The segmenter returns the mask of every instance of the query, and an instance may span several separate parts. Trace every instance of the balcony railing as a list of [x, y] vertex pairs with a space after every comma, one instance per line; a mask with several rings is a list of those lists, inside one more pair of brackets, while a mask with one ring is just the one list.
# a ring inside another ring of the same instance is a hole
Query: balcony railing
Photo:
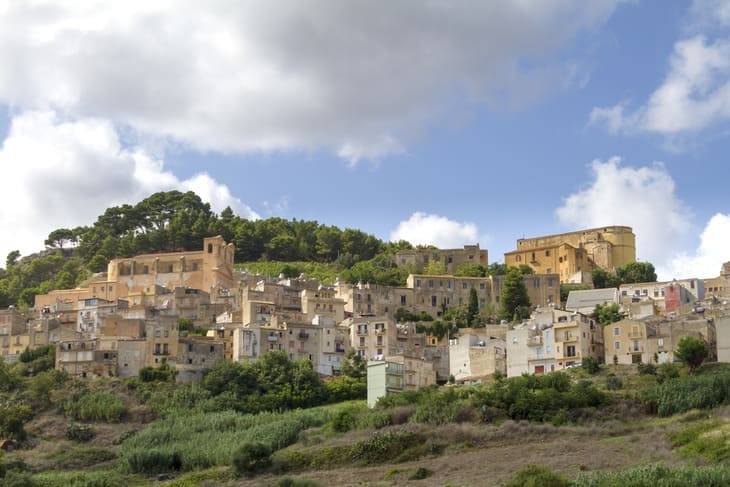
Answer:
[[362, 329], [358, 328], [357, 333], [359, 335], [366, 335], [368, 334], [367, 329]]

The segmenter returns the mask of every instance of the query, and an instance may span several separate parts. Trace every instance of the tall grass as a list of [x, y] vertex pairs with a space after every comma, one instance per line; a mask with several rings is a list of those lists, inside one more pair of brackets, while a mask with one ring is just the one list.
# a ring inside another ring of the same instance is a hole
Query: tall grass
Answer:
[[86, 472], [82, 471], [68, 472], [52, 472], [36, 474], [32, 476], [32, 487], [126, 487], [130, 485], [129, 480], [118, 473], [113, 471], [106, 470], [104, 471], [94, 471]]
[[724, 487], [730, 485], [730, 469], [724, 466], [700, 467], [683, 467], [674, 469], [661, 465], [646, 466], [612, 472], [593, 473], [580, 475], [571, 485], [575, 487], [645, 487], [658, 485], [664, 487]]
[[92, 392], [79, 395], [70, 399], [64, 404], [63, 409], [66, 415], [78, 421], [89, 421], [120, 422], [126, 413], [126, 408], [122, 400], [114, 394], [107, 392]]
[[656, 413], [663, 417], [687, 411], [693, 409], [705, 409], [715, 407], [730, 401], [730, 374], [719, 374], [717, 375], [702, 375], [681, 377], [668, 380], [647, 390], [642, 394], [642, 398], [649, 412]]
[[242, 414], [230, 411], [215, 413], [198, 413], [187, 415], [172, 415], [153, 424], [125, 441], [120, 448], [121, 467], [123, 471], [137, 473], [157, 473], [178, 470], [189, 471], [230, 464], [231, 454], [240, 444], [251, 441], [263, 443], [273, 451], [280, 449], [297, 441], [300, 432], [308, 428], [323, 425], [331, 419], [337, 408], [329, 406], [281, 413]]

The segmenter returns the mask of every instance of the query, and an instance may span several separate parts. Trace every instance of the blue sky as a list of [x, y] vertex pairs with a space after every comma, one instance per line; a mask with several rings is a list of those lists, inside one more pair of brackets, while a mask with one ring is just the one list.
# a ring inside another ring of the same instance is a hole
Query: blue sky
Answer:
[[[520, 237], [609, 224], [632, 224], [639, 239], [638, 257], [655, 262], [664, 278], [693, 272], [709, 278], [730, 255], [730, 177], [728, 125], [730, 101], [722, 92], [730, 86], [729, 45], [730, 8], [724, 0], [600, 2], [588, 6], [568, 0], [530, 9], [515, 1], [494, 8], [464, 1], [445, 12], [439, 2], [413, 2], [378, 10], [356, 2], [334, 10], [328, 2], [274, 2], [273, 12], [253, 8], [220, 18], [215, 11], [201, 12], [220, 22], [211, 34], [188, 18], [182, 27], [164, 20], [171, 38], [130, 40], [135, 28], [149, 29], [144, 20], [163, 18], [166, 13], [134, 2], [115, 13], [129, 22], [122, 33], [113, 19], [70, 8], [48, 14], [21, 7], [0, 7], [0, 27], [17, 26], [0, 37], [0, 83], [0, 134], [5, 142], [0, 153], [0, 174], [27, 182], [17, 187], [28, 214], [0, 216], [0, 231], [18, 233], [19, 244], [4, 234], [0, 253], [18, 246], [27, 252], [50, 227], [83, 223], [109, 204], [140, 198], [152, 191], [177, 187], [196, 190], [218, 207], [230, 204], [242, 214], [306, 219], [359, 228], [384, 238], [399, 237], [446, 246], [480, 241], [497, 261]], [[203, 34], [185, 37], [188, 21]], [[189, 45], [177, 48], [176, 27]], [[27, 29], [37, 36], [25, 39]]]

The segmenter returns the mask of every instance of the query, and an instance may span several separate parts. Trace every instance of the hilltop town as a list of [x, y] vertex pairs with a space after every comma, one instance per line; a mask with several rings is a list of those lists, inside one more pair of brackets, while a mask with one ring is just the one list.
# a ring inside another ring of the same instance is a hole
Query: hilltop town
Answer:
[[[703, 362], [730, 362], [730, 262], [724, 264], [717, 277], [687, 276], [668, 282], [658, 282], [651, 264], [636, 261], [636, 236], [629, 226], [612, 226], [516, 240], [515, 249], [504, 254], [504, 264], [490, 263], [488, 251], [476, 243], [453, 249], [401, 245], [375, 257], [404, 280], [396, 283], [355, 273], [338, 275], [329, 283], [298, 271], [295, 264], [281, 263], [279, 276], [256, 272], [254, 263], [236, 263], [236, 246], [220, 235], [201, 236], [199, 248], [111, 257], [102, 271], [89, 273], [74, 287], [34, 293], [32, 305], [14, 304], [0, 311], [0, 347], [4, 368], [26, 364], [25, 375], [53, 372], [58, 385], [72, 383], [85, 394], [118, 380], [140, 387], [151, 383], [173, 396], [178, 386], [190, 391], [213, 390], [212, 381], [223, 380], [214, 394], [233, 394], [230, 404], [215, 408], [250, 413], [367, 399], [367, 410], [417, 404], [426, 390], [436, 404], [444, 391], [473, 391], [467, 387], [491, 387], [508, 379], [613, 369], [610, 380], [618, 380], [615, 374], [673, 366], [683, 360], [678, 351], [688, 337], [704, 349]], [[241, 406], [247, 399], [230, 389], [244, 370], [259, 370], [258, 388], [265, 392], [271, 379], [297, 397], [301, 379], [286, 374], [273, 380], [267, 368], [278, 359], [280, 367], [304, 367], [308, 383], [327, 385], [304, 401], [278, 399], [270, 406]], [[197, 469], [179, 458], [166, 467], [141, 467], [125, 456], [126, 467], [134, 474], [167, 473]], [[5, 439], [21, 449], [33, 448], [23, 427], [4, 427]], [[605, 399], [540, 412], [539, 421], [571, 413], [572, 408], [598, 407]], [[508, 406], [494, 406], [477, 414], [487, 418]], [[50, 357], [51, 363], [41, 368], [38, 357]], [[68, 257], [68, 248], [47, 251]], [[60, 403], [62, 408], [81, 397], [77, 395]], [[230, 368], [232, 363], [260, 369]], [[521, 418], [508, 408], [504, 415]], [[164, 411], [152, 409], [164, 419]]]

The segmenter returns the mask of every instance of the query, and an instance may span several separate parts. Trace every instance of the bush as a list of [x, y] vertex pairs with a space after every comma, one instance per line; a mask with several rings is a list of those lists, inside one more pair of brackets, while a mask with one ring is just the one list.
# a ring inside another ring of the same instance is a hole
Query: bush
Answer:
[[53, 456], [53, 470], [75, 470], [93, 466], [101, 463], [108, 462], [116, 458], [116, 454], [112, 451], [101, 448], [74, 448], [63, 451]]
[[259, 442], [244, 442], [233, 453], [231, 461], [237, 475], [250, 475], [262, 470], [270, 465], [271, 461], [271, 451], [269, 447]]
[[572, 484], [568, 480], [546, 468], [541, 466], [529, 465], [516, 473], [511, 480], [506, 483], [504, 487], [568, 487]]
[[182, 458], [179, 452], [161, 448], [156, 449], [142, 450], [135, 451], [126, 456], [126, 464], [130, 471], [137, 473], [154, 474], [171, 472], [181, 470], [183, 465]]
[[286, 477], [279, 480], [276, 485], [278, 487], [320, 487], [320, 484], [310, 479], [300, 479], [294, 478]]
[[422, 443], [422, 438], [414, 432], [404, 430], [398, 431], [377, 432], [367, 439], [359, 441], [350, 447], [351, 457], [353, 461], [366, 465], [376, 464], [389, 461], [393, 461], [393, 459], [418, 443]]
[[409, 476], [409, 480], [420, 480], [425, 479], [432, 475], [432, 471], [424, 467], [419, 467]]
[[68, 440], [79, 442], [86, 442], [90, 440], [94, 437], [94, 433], [90, 426], [76, 423], [71, 423], [73, 424], [68, 425], [65, 436]]
[[654, 364], [650, 363], [644, 364], [639, 362], [638, 367], [638, 371], [639, 375], [656, 375], [657, 373], [657, 368]]
[[367, 399], [367, 385], [365, 379], [358, 379], [347, 376], [341, 376], [325, 382], [329, 402], [335, 403], [351, 400]]
[[680, 361], [689, 367], [690, 371], [693, 371], [701, 365], [710, 354], [704, 341], [691, 336], [684, 336], [679, 342], [675, 355]]
[[93, 392], [89, 393], [82, 393], [69, 400], [64, 404], [63, 408], [66, 415], [78, 421], [120, 422], [126, 413], [126, 408], [120, 398], [108, 392]]
[[342, 433], [350, 430], [354, 428], [357, 420], [356, 416], [356, 412], [351, 409], [342, 409], [335, 414], [331, 421], [332, 427], [334, 431]]
[[159, 367], [146, 366], [139, 370], [139, 379], [143, 382], [174, 382], [177, 371], [166, 362]]
[[23, 440], [27, 437], [24, 428], [24, 424], [32, 418], [31, 408], [26, 404], [6, 401], [0, 404], [0, 435], [7, 438], [12, 438], [18, 440]]
[[679, 367], [677, 365], [670, 363], [664, 363], [658, 366], [657, 373], [657, 379], [660, 384], [666, 380], [677, 378], [679, 377], [680, 373]]
[[607, 390], [617, 390], [623, 388], [623, 383], [621, 379], [613, 374], [609, 374], [606, 379], [606, 384], [605, 386]]
[[597, 374], [600, 370], [600, 365], [597, 359], [590, 357], [585, 357], [582, 362], [581, 367], [585, 370], [590, 374]]

